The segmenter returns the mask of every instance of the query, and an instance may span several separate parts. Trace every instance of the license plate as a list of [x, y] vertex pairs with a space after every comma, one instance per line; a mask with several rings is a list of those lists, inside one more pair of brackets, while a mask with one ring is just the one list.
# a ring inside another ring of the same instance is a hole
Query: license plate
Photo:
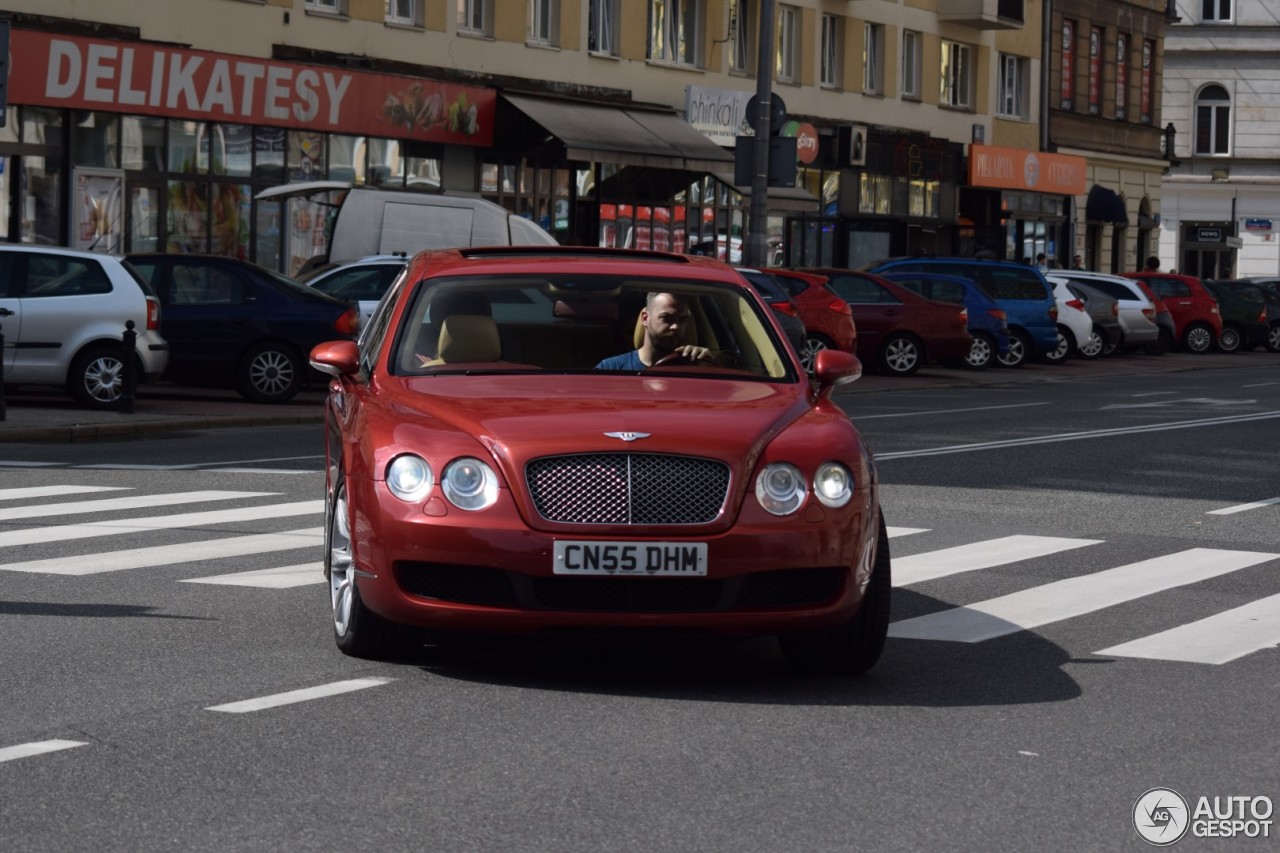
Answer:
[[553, 574], [560, 575], [650, 576], [705, 576], [707, 572], [707, 543], [669, 542], [610, 542], [588, 541], [555, 541]]

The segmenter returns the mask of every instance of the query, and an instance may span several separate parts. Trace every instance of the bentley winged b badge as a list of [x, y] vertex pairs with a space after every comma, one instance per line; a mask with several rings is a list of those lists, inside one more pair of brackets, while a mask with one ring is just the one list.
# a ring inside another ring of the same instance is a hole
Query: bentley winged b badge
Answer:
[[607, 432], [603, 434], [607, 437], [617, 438], [626, 442], [631, 442], [643, 438], [650, 437], [649, 433], [625, 431], [620, 431], [616, 432]]

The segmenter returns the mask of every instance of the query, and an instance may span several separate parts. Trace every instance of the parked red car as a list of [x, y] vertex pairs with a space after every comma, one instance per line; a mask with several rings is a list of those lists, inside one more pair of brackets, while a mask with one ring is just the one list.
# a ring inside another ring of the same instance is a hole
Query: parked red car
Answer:
[[968, 329], [968, 314], [965, 306], [925, 298], [904, 287], [874, 274], [834, 268], [808, 268], [803, 271], [826, 276], [830, 288], [849, 304], [858, 330], [857, 353], [864, 363], [878, 365], [891, 374], [911, 375], [927, 362], [961, 362], [969, 353], [973, 342]]
[[332, 376], [326, 410], [326, 539], [323, 552], [337, 646], [347, 654], [372, 657], [394, 653], [401, 625], [443, 633], [636, 632], [779, 636], [787, 661], [805, 671], [851, 674], [875, 664], [887, 634], [891, 585], [889, 547], [871, 455], [847, 416], [830, 398], [834, 387], [861, 375], [857, 357], [833, 350], [818, 353], [813, 381], [804, 374], [773, 313], [737, 272], [712, 259], [654, 252], [564, 247], [488, 247], [420, 253], [382, 299], [360, 340], [321, 344], [311, 351], [311, 363]]
[[851, 353], [856, 353], [857, 335], [856, 326], [849, 304], [828, 286], [826, 276], [793, 270], [772, 268], [770, 272], [774, 274], [789, 291], [806, 330], [806, 345], [800, 356], [807, 370], [812, 370], [813, 359], [819, 351], [832, 348]]
[[1203, 353], [1212, 350], [1222, 331], [1222, 319], [1217, 301], [1195, 276], [1143, 271], [1124, 273], [1126, 277], [1137, 279], [1147, 283], [1155, 294], [1160, 297], [1169, 311], [1175, 324], [1174, 339], [1175, 344], [1190, 352]]

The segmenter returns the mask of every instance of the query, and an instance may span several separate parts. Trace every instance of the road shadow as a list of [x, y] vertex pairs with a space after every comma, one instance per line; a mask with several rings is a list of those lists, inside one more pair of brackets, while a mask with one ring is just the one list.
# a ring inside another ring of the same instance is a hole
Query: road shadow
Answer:
[[90, 617], [101, 618], [148, 618], [205, 621], [217, 621], [211, 618], [152, 612], [155, 608], [139, 605], [121, 605], [96, 603], [80, 604], [71, 604], [47, 602], [26, 602], [0, 601], [0, 615], [31, 616], [50, 616], [80, 618]]
[[[797, 674], [786, 665], [774, 639], [730, 640], [713, 638], [596, 634], [485, 639], [425, 646], [408, 651], [399, 661], [437, 677], [506, 687], [669, 700], [810, 706], [885, 706], [950, 707], [1015, 705], [1067, 701], [1081, 696], [1081, 688], [1062, 668], [1071, 658], [1065, 650], [1027, 631], [980, 643], [950, 643], [889, 638], [881, 660], [871, 672], [859, 677], [817, 677]], [[908, 590], [895, 590], [895, 613], [900, 609], [915, 613], [943, 609], [950, 605]]]

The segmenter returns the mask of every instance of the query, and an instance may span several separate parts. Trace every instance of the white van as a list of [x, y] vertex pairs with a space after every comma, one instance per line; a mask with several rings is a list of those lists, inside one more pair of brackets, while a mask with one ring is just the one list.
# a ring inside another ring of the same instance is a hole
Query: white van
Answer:
[[285, 212], [291, 273], [296, 274], [324, 263], [340, 263], [376, 254], [402, 254], [410, 256], [423, 249], [497, 245], [557, 245], [556, 240], [536, 223], [512, 213], [490, 201], [473, 196], [393, 190], [353, 185], [342, 181], [312, 181], [280, 185], [259, 192], [256, 199], [290, 202]]

